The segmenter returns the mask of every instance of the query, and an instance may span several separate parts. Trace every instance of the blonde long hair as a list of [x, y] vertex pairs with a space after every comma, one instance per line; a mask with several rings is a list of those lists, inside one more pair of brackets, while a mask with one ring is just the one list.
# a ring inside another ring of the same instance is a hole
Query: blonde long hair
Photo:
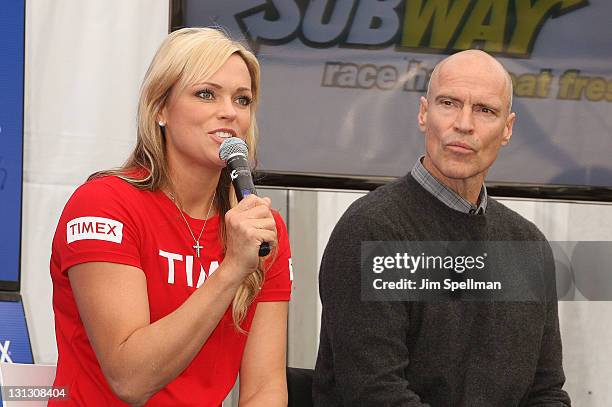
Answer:
[[[238, 54], [244, 61], [250, 74], [252, 98], [250, 127], [244, 136], [249, 149], [249, 160], [256, 164], [257, 130], [255, 113], [259, 99], [260, 73], [259, 64], [255, 56], [240, 43], [232, 40], [218, 28], [184, 28], [173, 32], [163, 41], [156, 53], [147, 71], [141, 89], [137, 117], [137, 143], [131, 155], [122, 167], [93, 174], [89, 179], [110, 175], [114, 175], [143, 190], [156, 190], [170, 183], [169, 174], [165, 151], [165, 137], [162, 130], [157, 123], [158, 116], [168, 99], [172, 89], [176, 86], [181, 90], [188, 86], [211, 77], [227, 60], [232, 54]], [[260, 261], [259, 268], [245, 279], [235, 295], [232, 307], [232, 314], [235, 326], [239, 331], [243, 331], [240, 326], [246, 315], [249, 307], [263, 283], [265, 271], [264, 261]], [[220, 237], [225, 251], [226, 243], [226, 226], [224, 220], [225, 213], [237, 203], [228, 171], [225, 167], [221, 173], [216, 190], [215, 204], [220, 218]], [[132, 176], [133, 170], [146, 169], [146, 177]]]

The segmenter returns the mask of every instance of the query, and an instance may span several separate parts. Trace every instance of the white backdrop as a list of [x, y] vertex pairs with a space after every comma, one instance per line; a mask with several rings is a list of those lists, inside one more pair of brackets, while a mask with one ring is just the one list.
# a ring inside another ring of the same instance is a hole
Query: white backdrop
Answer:
[[21, 285], [35, 361], [39, 363], [55, 363], [57, 357], [51, 303], [52, 290], [49, 269], [51, 241], [61, 211], [72, 191], [94, 171], [120, 165], [127, 157], [134, 143], [136, 106], [139, 87], [147, 67], [158, 45], [168, 32], [168, 0], [31, 0], [26, 3], [25, 100], [24, 139], [24, 170], [21, 277]]
[[[135, 131], [135, 110], [140, 82], [156, 48], [167, 33], [168, 21], [168, 0], [31, 0], [27, 2], [26, 25], [24, 180], [24, 199], [22, 231], [22, 292], [36, 363], [55, 363], [57, 357], [51, 303], [52, 288], [48, 269], [51, 241], [60, 212], [71, 193], [92, 172], [121, 164], [133, 146]], [[334, 223], [344, 210], [360, 194], [291, 191], [289, 195], [289, 224], [294, 254], [295, 286], [291, 307], [290, 324], [296, 332], [290, 335], [289, 363], [297, 367], [313, 367], [318, 333], [316, 278], [318, 262]], [[612, 406], [612, 398], [606, 387], [612, 372], [612, 340], [611, 303], [561, 303], [560, 308], [568, 388], [577, 406]], [[612, 231], [606, 225], [612, 224], [612, 205], [584, 205], [507, 201], [510, 206], [538, 224], [550, 240], [612, 240]], [[314, 228], [307, 234], [299, 228]]]

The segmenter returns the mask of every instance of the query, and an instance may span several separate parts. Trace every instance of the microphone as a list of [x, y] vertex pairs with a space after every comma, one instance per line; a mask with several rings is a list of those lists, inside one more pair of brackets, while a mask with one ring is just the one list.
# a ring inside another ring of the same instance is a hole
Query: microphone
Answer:
[[[251, 194], [257, 194], [252, 178], [251, 172], [248, 161], [248, 146], [242, 139], [235, 137], [230, 137], [222, 142], [219, 152], [219, 156], [222, 161], [226, 162], [234, 188], [238, 202]], [[267, 256], [271, 250], [268, 242], [264, 242], [260, 245], [259, 252], [259, 257]]]

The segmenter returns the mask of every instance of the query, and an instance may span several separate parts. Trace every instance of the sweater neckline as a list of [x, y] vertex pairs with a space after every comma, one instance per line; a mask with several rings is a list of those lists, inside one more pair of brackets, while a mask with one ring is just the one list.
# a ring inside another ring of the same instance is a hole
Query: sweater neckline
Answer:
[[494, 208], [494, 200], [489, 197], [487, 211], [483, 214], [479, 215], [466, 213], [456, 210], [447, 206], [428, 191], [409, 173], [404, 176], [403, 183], [408, 190], [413, 192], [416, 191], [425, 199], [429, 201], [431, 206], [436, 210], [441, 212], [451, 217], [456, 221], [461, 220], [476, 223], [486, 223], [487, 217]]

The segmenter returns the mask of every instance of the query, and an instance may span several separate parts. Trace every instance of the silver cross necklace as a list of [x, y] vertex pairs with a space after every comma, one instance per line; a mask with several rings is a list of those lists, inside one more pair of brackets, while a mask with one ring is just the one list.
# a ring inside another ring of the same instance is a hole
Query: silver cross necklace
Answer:
[[204, 221], [204, 224], [199, 234], [197, 240], [188, 222], [183, 213], [183, 212], [178, 204], [176, 199], [173, 194], [169, 192], [168, 194], [174, 203], [178, 210], [187, 227], [190, 234], [193, 239], [194, 243], [193, 247], [195, 251], [198, 258], [200, 257], [200, 250], [204, 248], [200, 244], [200, 240], [205, 229], [207, 221], [209, 217], [212, 208], [216, 193], [216, 190], [215, 190], [212, 197], [206, 217]]

